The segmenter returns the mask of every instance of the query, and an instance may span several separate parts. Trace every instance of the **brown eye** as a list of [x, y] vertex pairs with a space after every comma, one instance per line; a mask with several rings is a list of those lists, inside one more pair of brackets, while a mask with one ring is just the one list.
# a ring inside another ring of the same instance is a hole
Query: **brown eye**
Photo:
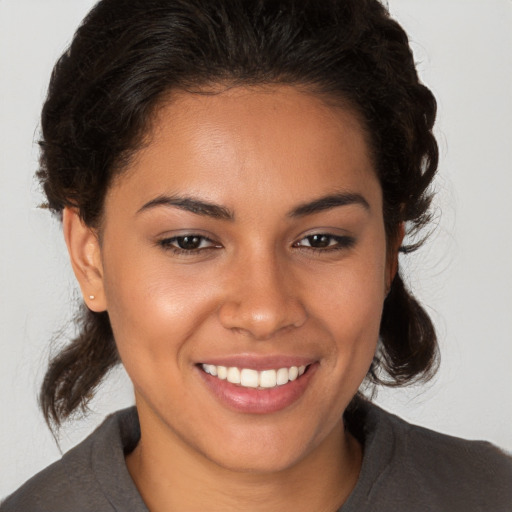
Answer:
[[348, 236], [339, 236], [323, 233], [308, 235], [294, 244], [294, 247], [305, 249], [321, 251], [325, 252], [335, 250], [347, 249], [351, 247], [355, 244], [355, 238]]
[[165, 249], [184, 254], [190, 253], [188, 254], [198, 253], [204, 250], [219, 248], [220, 246], [208, 238], [207, 237], [195, 234], [188, 235], [185, 235], [168, 238], [159, 241], [158, 244]]
[[203, 237], [197, 236], [184, 236], [182, 237], [176, 237], [175, 240], [176, 245], [181, 249], [186, 250], [193, 250], [198, 249], [201, 245], [202, 240], [203, 242]]
[[319, 234], [321, 235], [312, 235], [305, 238], [309, 241], [309, 246], [316, 248], [321, 248], [328, 247], [331, 243], [333, 237], [323, 234]]

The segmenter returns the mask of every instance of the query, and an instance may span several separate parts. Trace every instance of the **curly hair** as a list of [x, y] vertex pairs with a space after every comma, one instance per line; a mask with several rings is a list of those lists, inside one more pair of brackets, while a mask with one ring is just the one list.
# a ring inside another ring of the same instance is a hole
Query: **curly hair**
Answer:
[[[100, 226], [105, 195], [114, 177], [123, 172], [130, 158], [145, 141], [155, 109], [174, 90], [198, 91], [214, 84], [243, 85], [284, 84], [308, 87], [320, 94], [345, 101], [358, 113], [368, 136], [375, 167], [383, 192], [383, 214], [388, 241], [396, 237], [402, 223], [414, 234], [428, 222], [431, 199], [430, 186], [438, 165], [438, 147], [432, 132], [437, 104], [431, 92], [419, 81], [407, 35], [378, 0], [146, 0], [101, 0], [81, 23], [70, 46], [55, 65], [42, 115], [41, 159], [38, 177], [46, 193], [49, 209], [59, 214], [67, 205], [77, 209], [83, 221], [90, 227]], [[84, 408], [105, 375], [119, 360], [107, 313], [93, 313], [83, 305], [78, 313], [79, 334], [51, 360], [41, 389], [40, 403], [48, 424], [58, 425], [80, 407]], [[438, 363], [437, 337], [430, 317], [405, 286], [398, 271], [384, 304], [378, 352], [366, 378], [377, 384], [402, 385], [432, 376]], [[415, 249], [421, 244], [400, 247], [404, 253]]]

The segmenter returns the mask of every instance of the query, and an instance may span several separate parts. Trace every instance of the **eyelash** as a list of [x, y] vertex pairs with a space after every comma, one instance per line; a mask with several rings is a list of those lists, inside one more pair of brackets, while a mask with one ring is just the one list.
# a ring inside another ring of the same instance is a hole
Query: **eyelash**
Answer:
[[[356, 241], [354, 237], [333, 235], [328, 233], [318, 233], [316, 234], [308, 235], [300, 240], [294, 244], [294, 247], [298, 248], [302, 250], [312, 251], [316, 253], [328, 253], [332, 252], [345, 250], [349, 249], [354, 246]], [[324, 247], [302, 246], [298, 244], [304, 240], [313, 238], [316, 237], [325, 238], [329, 239], [329, 243], [335, 241], [336, 243], [332, 245], [328, 245]]]
[[[220, 248], [220, 245], [215, 242], [207, 237], [198, 234], [190, 233], [192, 234], [187, 234], [164, 239], [159, 241], [158, 244], [160, 246], [166, 251], [170, 251], [175, 254], [180, 255], [192, 255], [201, 253], [204, 251], [213, 249]], [[205, 242], [211, 244], [206, 247], [200, 247], [193, 249], [185, 249], [171, 244], [178, 243], [179, 240], [183, 240], [188, 238], [196, 239], [200, 239], [200, 245]]]
[[[174, 254], [187, 256], [202, 253], [202, 252], [220, 248], [221, 246], [212, 240], [205, 236], [191, 233], [189, 234], [168, 238], [158, 241], [158, 245], [167, 251], [171, 251]], [[310, 251], [323, 254], [332, 252], [350, 249], [354, 246], [356, 241], [353, 237], [345, 236], [339, 236], [326, 233], [319, 233], [306, 236], [293, 244], [293, 247], [301, 250]], [[199, 247], [193, 249], [186, 249], [172, 245], [180, 241], [188, 238], [199, 239]], [[299, 245], [303, 240], [308, 240], [310, 244], [313, 237], [328, 238], [329, 245], [322, 247], [318, 247]], [[210, 244], [206, 247], [200, 247], [205, 242]], [[337, 242], [331, 246], [330, 244], [333, 241]]]

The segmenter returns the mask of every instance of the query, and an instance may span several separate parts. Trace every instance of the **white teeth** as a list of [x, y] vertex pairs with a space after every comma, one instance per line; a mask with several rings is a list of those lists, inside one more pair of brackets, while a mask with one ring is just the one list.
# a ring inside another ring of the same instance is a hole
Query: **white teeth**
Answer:
[[277, 385], [282, 385], [286, 384], [289, 380], [289, 372], [288, 368], [281, 368], [277, 370], [277, 375], [276, 377]]
[[259, 385], [259, 376], [257, 370], [247, 369], [242, 369], [240, 373], [241, 373], [240, 384], [245, 387], [257, 388]]
[[293, 381], [305, 373], [306, 366], [293, 366], [288, 368], [284, 367], [283, 368], [258, 371], [253, 369], [232, 367], [219, 366], [208, 364], [203, 364], [202, 367], [205, 372], [222, 380], [227, 380], [228, 382], [250, 388], [271, 388], [287, 384], [288, 382]]
[[227, 371], [227, 381], [234, 384], [239, 384], [241, 383], [240, 374], [240, 370], [236, 367], [229, 367]]
[[263, 388], [270, 388], [275, 387], [277, 383], [276, 376], [276, 370], [265, 370], [261, 372], [260, 371], [259, 385]]
[[203, 365], [204, 370], [205, 372], [211, 374], [209, 375], [217, 376], [217, 367], [214, 365]]
[[294, 366], [289, 369], [289, 380], [292, 381], [296, 380], [298, 376], [298, 368], [295, 366]]

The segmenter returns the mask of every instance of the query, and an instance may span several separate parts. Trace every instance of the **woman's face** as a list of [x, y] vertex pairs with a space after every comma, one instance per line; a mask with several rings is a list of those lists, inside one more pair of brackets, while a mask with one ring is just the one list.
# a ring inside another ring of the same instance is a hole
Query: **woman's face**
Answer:
[[114, 183], [106, 197], [100, 269], [105, 301], [121, 358], [134, 385], [143, 435], [150, 430], [157, 440], [181, 446], [224, 467], [238, 470], [273, 471], [290, 467], [320, 447], [329, 437], [340, 431], [342, 413], [367, 373], [376, 348], [385, 290], [393, 274], [393, 263], [387, 259], [381, 191], [360, 124], [350, 111], [328, 105], [317, 97], [284, 85], [262, 88], [236, 88], [214, 95], [178, 93], [158, 111], [149, 143], [139, 151], [127, 171]]

